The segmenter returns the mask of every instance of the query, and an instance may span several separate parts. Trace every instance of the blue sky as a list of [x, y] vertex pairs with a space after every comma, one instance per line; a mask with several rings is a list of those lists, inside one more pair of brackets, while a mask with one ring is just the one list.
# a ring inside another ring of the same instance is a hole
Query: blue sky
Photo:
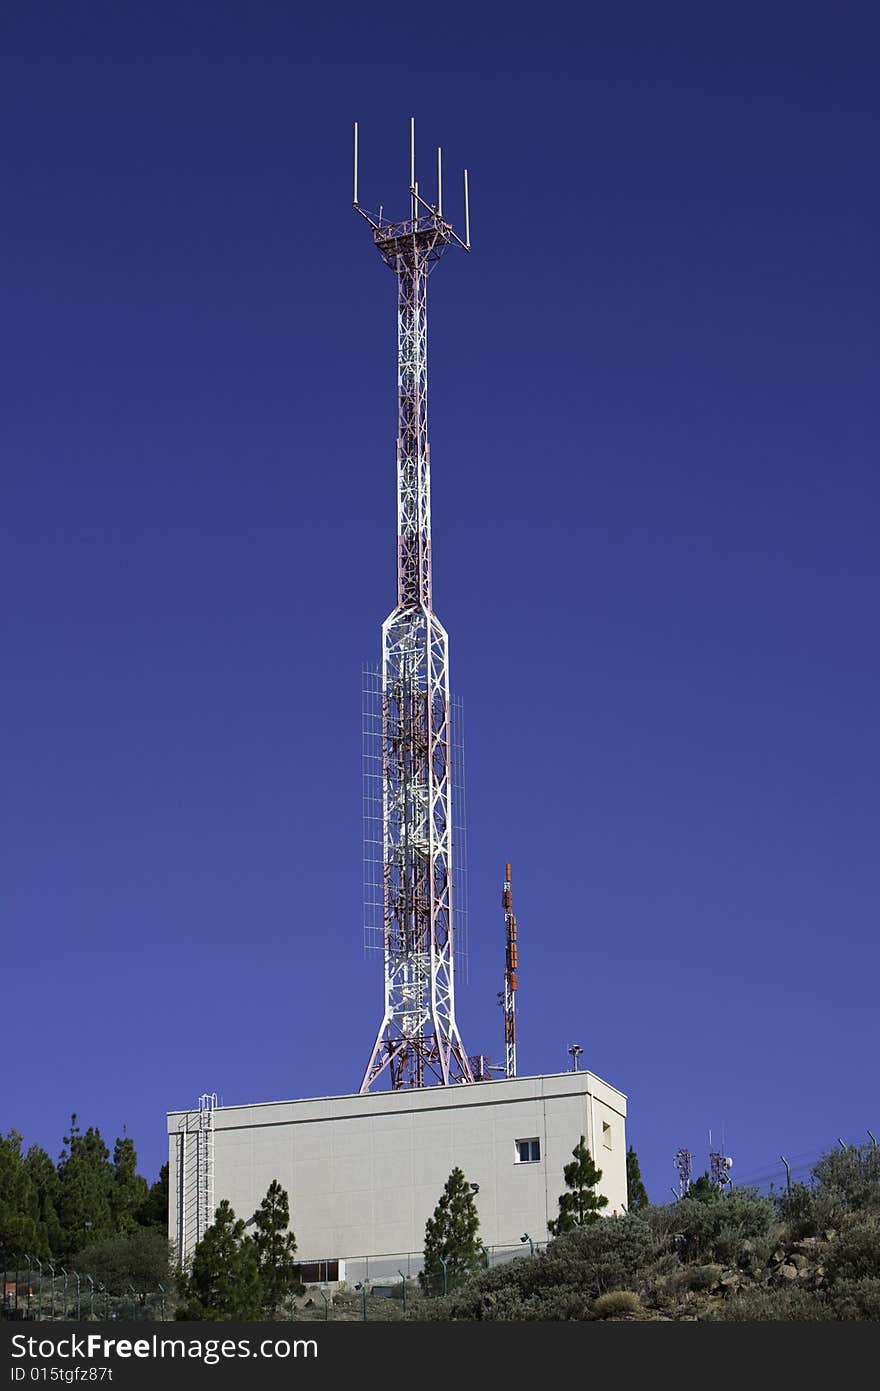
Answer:
[[0, 46], [0, 167], [3, 171], [0, 696], [0, 879], [6, 1052], [0, 1120], [56, 1153], [71, 1109], [113, 1138], [126, 1124], [150, 1177], [164, 1158], [164, 1113], [214, 1089], [229, 1103], [355, 1090], [380, 1016], [381, 967], [361, 953], [360, 665], [378, 657], [380, 623], [394, 602], [395, 285], [350, 207], [350, 123], [361, 121], [361, 199], [405, 211], [409, 114], [416, 114], [422, 179], [442, 142], [449, 211], [463, 163], [471, 170], [473, 255], [449, 256], [431, 283], [429, 322], [436, 609], [450, 632], [453, 685], [466, 704], [471, 984], [459, 990], [459, 1021], [467, 1048], [501, 1056], [502, 867], [512, 860], [521, 949], [520, 1071], [562, 1071], [577, 1040], [590, 1067], [630, 1096], [630, 1128], [652, 1196], [663, 1200], [679, 1144], [703, 1167], [710, 1126], [744, 1177], [876, 1129], [879, 707], [877, 422], [878, 16], [870, 4], [463, 6], [393, 16], [340, 5], [321, 15], [286, 4], [8, 5]]

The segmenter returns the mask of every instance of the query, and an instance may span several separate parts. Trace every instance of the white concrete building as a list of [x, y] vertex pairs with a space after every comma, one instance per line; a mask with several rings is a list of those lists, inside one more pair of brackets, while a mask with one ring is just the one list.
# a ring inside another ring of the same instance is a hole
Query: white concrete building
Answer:
[[289, 1192], [292, 1224], [302, 1262], [344, 1262], [339, 1279], [395, 1277], [398, 1268], [414, 1275], [419, 1267], [425, 1227], [453, 1167], [460, 1167], [476, 1191], [482, 1238], [489, 1248], [520, 1248], [523, 1236], [546, 1242], [548, 1221], [557, 1215], [559, 1194], [564, 1190], [563, 1168], [582, 1134], [603, 1174], [599, 1189], [608, 1197], [607, 1215], [622, 1211], [626, 1201], [625, 1096], [587, 1071], [489, 1081], [468, 1085], [223, 1107], [211, 1110], [168, 1113], [170, 1205], [169, 1236], [186, 1259], [221, 1199], [228, 1199], [237, 1215], [249, 1223], [274, 1178]]

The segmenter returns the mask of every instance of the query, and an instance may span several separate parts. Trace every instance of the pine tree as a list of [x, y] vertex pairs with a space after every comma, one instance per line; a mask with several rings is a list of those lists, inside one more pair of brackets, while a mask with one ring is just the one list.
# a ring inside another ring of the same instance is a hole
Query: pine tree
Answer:
[[0, 1247], [7, 1252], [32, 1251], [39, 1256], [48, 1253], [45, 1241], [45, 1232], [40, 1228], [38, 1196], [25, 1160], [21, 1153], [22, 1135], [11, 1129], [5, 1137], [0, 1134]]
[[686, 1197], [699, 1202], [710, 1203], [717, 1201], [723, 1196], [718, 1186], [711, 1181], [709, 1173], [705, 1172], [689, 1185]]
[[37, 1216], [39, 1231], [44, 1239], [42, 1247], [34, 1254], [43, 1255], [59, 1254], [63, 1247], [63, 1235], [58, 1214], [58, 1206], [60, 1199], [60, 1183], [56, 1166], [48, 1153], [37, 1145], [31, 1145], [25, 1157], [25, 1166], [30, 1176], [37, 1202]]
[[603, 1172], [597, 1168], [586, 1145], [586, 1137], [582, 1135], [578, 1144], [572, 1152], [574, 1161], [564, 1166], [563, 1174], [568, 1190], [559, 1197], [559, 1216], [548, 1223], [549, 1232], [555, 1236], [599, 1220], [601, 1211], [608, 1203], [607, 1197], [595, 1191]]
[[627, 1149], [626, 1162], [627, 1192], [627, 1211], [634, 1211], [647, 1207], [650, 1202], [641, 1176], [638, 1158], [635, 1148], [631, 1145]]
[[446, 1287], [449, 1291], [463, 1283], [480, 1268], [483, 1248], [479, 1236], [479, 1220], [472, 1191], [462, 1170], [456, 1166], [451, 1173], [432, 1217], [428, 1219], [425, 1230], [424, 1267], [418, 1278], [425, 1292], [436, 1290], [442, 1278], [443, 1264], [445, 1260]]
[[196, 1320], [260, 1320], [263, 1316], [263, 1294], [255, 1243], [245, 1232], [244, 1220], [237, 1219], [228, 1201], [223, 1199], [217, 1208], [214, 1221], [195, 1248], [188, 1273], [181, 1279], [182, 1301], [176, 1312], [177, 1319]]
[[119, 1233], [129, 1233], [136, 1227], [138, 1212], [148, 1197], [148, 1186], [145, 1179], [137, 1173], [137, 1158], [133, 1141], [125, 1135], [116, 1140], [113, 1156], [112, 1186], [110, 1199], [115, 1231]]
[[161, 1166], [157, 1181], [150, 1186], [146, 1197], [137, 1212], [137, 1220], [140, 1225], [147, 1227], [156, 1227], [165, 1232], [168, 1227], [169, 1195], [169, 1167], [167, 1162]]
[[111, 1204], [113, 1177], [109, 1151], [98, 1129], [91, 1127], [83, 1134], [79, 1128], [75, 1112], [71, 1117], [70, 1134], [64, 1137], [65, 1149], [58, 1164], [58, 1175], [60, 1182], [58, 1212], [62, 1230], [63, 1250], [55, 1254], [70, 1256], [89, 1242], [113, 1235], [115, 1229]]
[[255, 1230], [253, 1239], [257, 1254], [263, 1290], [263, 1307], [267, 1316], [271, 1317], [288, 1296], [303, 1291], [295, 1260], [297, 1245], [294, 1234], [290, 1229], [289, 1196], [277, 1180], [273, 1180], [255, 1216], [254, 1222]]

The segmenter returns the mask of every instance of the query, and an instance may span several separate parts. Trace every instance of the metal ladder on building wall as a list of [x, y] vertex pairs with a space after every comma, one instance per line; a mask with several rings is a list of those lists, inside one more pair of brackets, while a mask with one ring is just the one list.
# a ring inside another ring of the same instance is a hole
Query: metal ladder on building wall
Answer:
[[205, 1094], [199, 1096], [198, 1126], [196, 1136], [196, 1182], [197, 1186], [196, 1241], [202, 1240], [208, 1227], [212, 1224], [214, 1217], [214, 1139], [213, 1114], [217, 1104], [217, 1093]]

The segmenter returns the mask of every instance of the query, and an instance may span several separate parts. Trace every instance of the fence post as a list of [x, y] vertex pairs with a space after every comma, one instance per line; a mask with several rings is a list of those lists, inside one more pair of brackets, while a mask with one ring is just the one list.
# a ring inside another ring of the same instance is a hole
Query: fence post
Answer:
[[790, 1194], [791, 1188], [791, 1167], [789, 1162], [784, 1155], [779, 1155], [786, 1169], [786, 1189], [788, 1194]]

